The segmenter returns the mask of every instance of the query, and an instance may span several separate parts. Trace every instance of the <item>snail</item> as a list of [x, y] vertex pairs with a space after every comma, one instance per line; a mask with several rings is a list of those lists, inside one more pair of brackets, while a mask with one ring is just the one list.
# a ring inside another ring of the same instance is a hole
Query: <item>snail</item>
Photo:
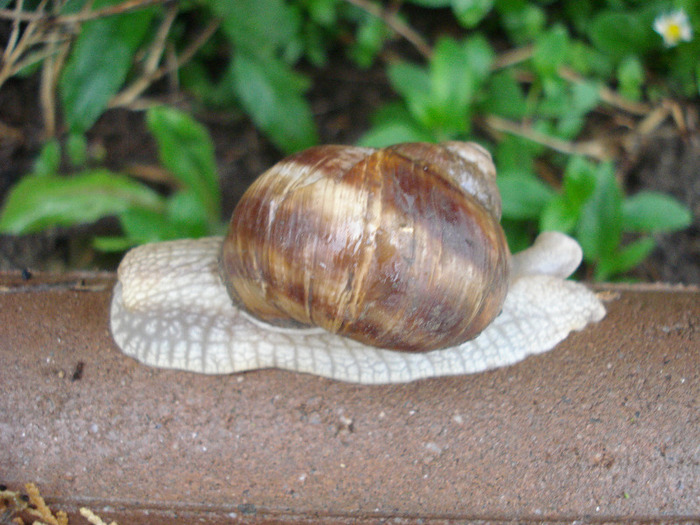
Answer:
[[581, 284], [565, 280], [579, 266], [583, 252], [576, 241], [559, 232], [542, 232], [532, 247], [511, 256], [500, 224], [501, 204], [490, 154], [476, 143], [448, 142], [442, 144], [404, 143], [381, 149], [329, 145], [311, 148], [283, 160], [261, 175], [242, 197], [233, 214], [227, 236], [146, 244], [128, 252], [119, 267], [110, 313], [112, 335], [123, 352], [148, 365], [213, 374], [276, 367], [359, 383], [397, 383], [444, 375], [467, 374], [515, 363], [528, 355], [548, 351], [571, 332], [603, 318], [605, 310], [597, 296]]

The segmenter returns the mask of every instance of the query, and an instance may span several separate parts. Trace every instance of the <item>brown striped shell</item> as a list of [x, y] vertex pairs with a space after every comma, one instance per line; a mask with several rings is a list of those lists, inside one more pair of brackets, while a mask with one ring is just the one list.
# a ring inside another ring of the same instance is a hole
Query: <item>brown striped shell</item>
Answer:
[[508, 288], [510, 256], [500, 224], [500, 199], [495, 182], [495, 168], [487, 151], [473, 143], [450, 142], [442, 144], [406, 143], [380, 149], [340, 146], [317, 146], [284, 159], [260, 176], [243, 196], [233, 214], [220, 257], [221, 274], [234, 301], [263, 322], [282, 327], [317, 326], [373, 346], [409, 351], [426, 351], [455, 345], [476, 337], [499, 313]]

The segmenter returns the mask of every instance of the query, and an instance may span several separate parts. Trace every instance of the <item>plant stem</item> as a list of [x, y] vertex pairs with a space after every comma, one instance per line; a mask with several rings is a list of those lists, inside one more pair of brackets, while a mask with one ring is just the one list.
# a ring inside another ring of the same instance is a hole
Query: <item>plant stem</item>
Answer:
[[398, 17], [395, 12], [391, 12], [384, 9], [379, 5], [366, 0], [344, 0], [347, 2], [384, 21], [391, 29], [411, 43], [418, 51], [422, 55], [428, 60], [432, 55], [432, 49], [422, 36]]

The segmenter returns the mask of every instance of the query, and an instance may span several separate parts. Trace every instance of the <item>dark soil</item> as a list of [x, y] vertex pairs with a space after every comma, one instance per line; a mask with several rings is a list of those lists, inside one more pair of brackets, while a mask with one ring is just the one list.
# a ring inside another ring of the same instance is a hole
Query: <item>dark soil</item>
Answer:
[[[658, 237], [658, 249], [632, 274], [637, 280], [700, 284], [700, 140], [699, 123], [691, 123], [696, 127], [684, 135], [670, 125], [661, 129], [638, 146], [634, 154], [620, 160], [625, 169], [626, 192], [631, 193], [646, 189], [669, 193], [691, 208], [694, 215], [694, 224], [684, 232]], [[341, 64], [316, 74], [309, 96], [319, 129], [322, 143], [353, 143], [369, 126], [369, 118], [373, 111], [392, 96], [381, 72], [358, 71]], [[66, 268], [95, 268], [114, 269], [119, 257], [107, 257], [90, 249], [90, 239], [96, 234], [118, 234], [118, 224], [113, 218], [95, 224], [18, 237], [0, 236], [0, 269], [62, 270]], [[195, 117], [206, 125], [213, 136], [224, 196], [224, 212], [228, 216], [240, 196], [251, 180], [283, 156], [258, 132], [247, 118], [239, 114], [199, 113]], [[43, 128], [36, 79], [9, 80], [0, 91], [0, 203], [10, 187], [29, 171], [43, 142]], [[113, 109], [105, 114], [89, 133], [90, 149], [104, 152], [104, 163], [111, 169], [138, 175], [153, 172], [158, 165], [155, 143], [145, 128], [142, 113]]]

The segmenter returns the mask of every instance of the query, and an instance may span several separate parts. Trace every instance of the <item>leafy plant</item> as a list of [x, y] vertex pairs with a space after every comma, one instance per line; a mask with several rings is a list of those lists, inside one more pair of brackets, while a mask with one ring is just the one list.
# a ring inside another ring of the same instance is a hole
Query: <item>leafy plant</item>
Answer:
[[164, 197], [154, 190], [128, 176], [102, 168], [86, 169], [68, 176], [58, 174], [61, 156], [59, 142], [51, 141], [45, 145], [32, 173], [27, 175], [10, 191], [0, 215], [0, 231], [13, 234], [24, 234], [58, 226], [66, 227], [93, 221], [106, 216], [117, 215], [124, 233], [122, 237], [95, 238], [95, 247], [104, 251], [120, 251], [137, 244], [161, 240], [185, 237], [198, 237], [221, 232], [223, 227], [220, 222], [220, 198], [213, 146], [206, 130], [185, 113], [166, 107], [153, 107], [147, 113], [148, 127], [158, 143], [161, 160], [179, 187], [170, 196]]
[[[360, 143], [375, 146], [404, 141], [479, 140], [493, 151], [503, 198], [503, 221], [513, 250], [527, 245], [538, 228], [557, 228], [577, 236], [597, 279], [612, 278], [633, 266], [653, 248], [653, 234], [685, 227], [691, 215], [674, 200], [657, 194], [628, 197], [613, 171], [616, 153], [670, 117], [684, 128], [681, 100], [700, 95], [700, 37], [700, 4], [695, 0], [561, 0], [409, 0], [387, 4], [371, 0], [260, 0], [180, 2], [138, 0], [134, 2], [58, 0], [33, 4], [18, 2], [13, 9], [0, 9], [0, 17], [12, 19], [12, 28], [0, 66], [0, 86], [9, 77], [41, 70], [41, 98], [47, 137], [58, 135], [55, 113], [60, 102], [67, 136], [63, 153], [57, 141], [49, 139], [27, 181], [21, 181], [7, 200], [0, 221], [5, 231], [24, 231], [91, 220], [116, 213], [125, 232], [122, 238], [95, 240], [100, 249], [119, 249], [138, 242], [182, 235], [200, 235], [217, 230], [219, 203], [213, 159], [201, 127], [187, 117], [162, 108], [149, 111], [147, 122], [159, 145], [162, 163], [182, 185], [166, 198], [130, 178], [100, 169], [84, 169], [70, 177], [56, 175], [62, 152], [73, 167], [85, 167], [88, 151], [85, 133], [107, 108], [150, 105], [142, 96], [154, 82], [167, 76], [192, 97], [194, 105], [245, 113], [281, 151], [292, 152], [319, 142], [312, 111], [305, 95], [312, 81], [296, 67], [303, 61], [310, 67], [320, 67], [338, 47], [362, 69], [380, 61], [398, 98], [378, 110]], [[432, 41], [411, 26], [411, 17], [451, 17], [448, 30]], [[412, 45], [423, 60], [406, 59], [405, 47], [392, 45], [397, 37]], [[71, 193], [87, 201], [83, 218], [69, 202]], [[31, 214], [21, 209], [32, 198], [37, 210]], [[115, 192], [115, 200], [96, 197], [101, 192]], [[597, 132], [615, 128], [615, 134]]]
[[[593, 266], [595, 280], [604, 281], [630, 270], [646, 258], [656, 245], [652, 235], [686, 228], [691, 222], [691, 213], [668, 195], [647, 191], [625, 198], [615, 177], [613, 163], [593, 163], [581, 157], [572, 157], [565, 170], [562, 190], [554, 195], [544, 206], [539, 218], [541, 230], [556, 230], [576, 235], [584, 251], [585, 260]], [[640, 234], [635, 240], [624, 244], [625, 234]]]
[[[671, 115], [662, 98], [675, 92], [697, 97], [700, 92], [700, 39], [686, 38], [693, 30], [679, 26], [685, 22], [700, 26], [700, 6], [690, 1], [675, 2], [681, 10], [671, 22], [675, 49], [670, 47], [659, 21], [669, 9], [666, 1], [650, 1], [639, 7], [623, 2], [594, 3], [577, 0], [566, 1], [557, 16], [541, 2], [518, 0], [463, 2], [455, 0], [412, 0], [425, 7], [451, 7], [459, 23], [472, 30], [467, 38], [441, 37], [426, 55], [425, 65], [400, 61], [389, 64], [387, 71], [389, 82], [400, 98], [380, 109], [374, 116], [373, 125], [360, 141], [364, 145], [381, 146], [401, 141], [484, 140], [484, 135], [491, 138], [503, 201], [503, 219], [510, 245], [515, 251], [529, 244], [534, 229], [555, 229], [573, 234], [580, 242], [598, 280], [610, 279], [632, 268], [648, 255], [655, 245], [652, 234], [686, 228], [691, 222], [690, 212], [673, 199], [653, 192], [625, 198], [614, 172], [609, 143], [590, 135], [586, 127], [592, 114], [602, 108], [638, 121], [646, 134], [647, 115]], [[514, 48], [497, 54], [486, 36], [494, 33], [494, 23], [500, 26]], [[544, 161], [549, 168], [548, 182], [544, 182], [537, 171]], [[649, 82], [653, 75], [666, 77], [663, 86]], [[551, 170], [563, 171], [560, 181], [552, 180]], [[643, 132], [632, 128], [629, 135]]]

